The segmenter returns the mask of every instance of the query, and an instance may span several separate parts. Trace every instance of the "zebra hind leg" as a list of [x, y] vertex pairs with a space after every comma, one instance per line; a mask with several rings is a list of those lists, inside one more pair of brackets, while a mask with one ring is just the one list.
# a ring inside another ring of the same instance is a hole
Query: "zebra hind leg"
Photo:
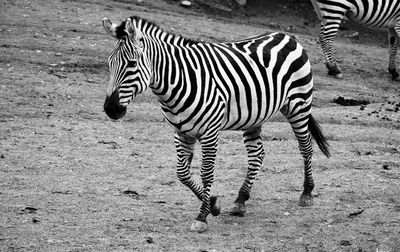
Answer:
[[398, 22], [395, 28], [389, 28], [388, 34], [389, 48], [389, 66], [388, 70], [389, 72], [392, 76], [392, 80], [400, 81], [400, 75], [397, 71], [395, 65], [397, 51], [397, 47], [399, 43], [400, 37], [400, 22]]
[[298, 141], [298, 145], [299, 149], [304, 161], [304, 176], [303, 191], [300, 197], [299, 204], [301, 206], [309, 206], [313, 205], [313, 201], [311, 193], [314, 187], [314, 182], [312, 174], [312, 167], [311, 163], [313, 151], [311, 139], [312, 139], [310, 133], [308, 129], [308, 122], [307, 117], [300, 121], [297, 120], [295, 121], [288, 120], [291, 124], [293, 130]]
[[313, 201], [311, 193], [314, 187], [314, 182], [312, 174], [312, 169], [311, 162], [313, 151], [311, 139], [312, 139], [309, 129], [310, 122], [313, 129], [316, 127], [320, 130], [313, 119], [309, 120], [309, 118], [312, 118], [310, 111], [311, 105], [310, 107], [311, 100], [298, 107], [296, 111], [293, 111], [294, 103], [290, 103], [286, 105], [281, 109], [281, 113], [285, 116], [290, 124], [295, 135], [298, 141], [298, 147], [303, 158], [304, 162], [304, 176], [303, 191], [300, 197], [299, 204], [301, 206], [309, 206], [313, 205]]
[[333, 53], [333, 39], [336, 35], [341, 21], [341, 19], [337, 19], [339, 20], [332, 21], [328, 23], [326, 22], [322, 22], [321, 24], [320, 39], [321, 46], [326, 60], [326, 66], [328, 70], [328, 75], [337, 78], [341, 79], [343, 76], [337, 65], [336, 60]]
[[245, 201], [246, 201], [250, 198], [250, 194], [253, 182], [261, 166], [264, 156], [264, 151], [261, 139], [261, 127], [256, 127], [258, 128], [250, 129], [244, 132], [244, 141], [248, 155], [248, 170], [244, 181], [238, 193], [238, 195], [231, 210], [230, 209], [229, 214], [236, 216], [244, 216], [246, 211]]

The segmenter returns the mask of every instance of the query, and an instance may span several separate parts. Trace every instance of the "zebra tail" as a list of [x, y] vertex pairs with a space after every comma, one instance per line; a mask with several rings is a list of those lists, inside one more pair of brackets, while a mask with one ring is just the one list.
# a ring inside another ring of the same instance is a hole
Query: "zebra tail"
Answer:
[[330, 147], [325, 137], [322, 132], [321, 128], [318, 122], [314, 119], [312, 115], [309, 116], [308, 125], [308, 129], [311, 134], [313, 138], [316, 142], [318, 146], [325, 156], [329, 158], [330, 156], [329, 147]]

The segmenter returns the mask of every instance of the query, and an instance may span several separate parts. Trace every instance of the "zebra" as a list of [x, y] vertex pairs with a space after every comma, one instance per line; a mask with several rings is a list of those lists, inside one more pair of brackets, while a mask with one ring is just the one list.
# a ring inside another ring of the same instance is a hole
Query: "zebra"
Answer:
[[[265, 154], [261, 138], [261, 125], [279, 111], [287, 118], [297, 138], [300, 152], [304, 160], [304, 188], [299, 201], [300, 206], [310, 206], [313, 202], [311, 192], [314, 186], [311, 168], [312, 148], [312, 137], [324, 154], [329, 157], [329, 145], [319, 125], [311, 114], [313, 83], [311, 67], [306, 53], [302, 46], [289, 36], [278, 33], [266, 34], [230, 43], [209, 43], [192, 40], [167, 32], [152, 22], [135, 15], [116, 25], [106, 18], [102, 20], [104, 28], [117, 42], [108, 59], [110, 78], [103, 109], [111, 119], [119, 119], [125, 115], [128, 104], [149, 87], [157, 97], [165, 119], [174, 130], [174, 141], [177, 153], [177, 178], [185, 185], [190, 188], [201, 202], [200, 212], [190, 227], [191, 231], [204, 232], [208, 226], [206, 218], [210, 213], [215, 216], [220, 215], [221, 207], [217, 197], [210, 195], [210, 189], [214, 179], [214, 168], [220, 130], [241, 130], [248, 155], [248, 171], [232, 207], [228, 212], [233, 215], [243, 216], [246, 211], [245, 201], [249, 199], [253, 182], [260, 168]], [[201, 145], [202, 161], [200, 170], [201, 184], [195, 181], [191, 174], [190, 168], [195, 146], [197, 140]]]
[[328, 75], [342, 79], [343, 76], [337, 65], [333, 52], [333, 40], [338, 31], [340, 24], [344, 18], [348, 18], [364, 26], [375, 29], [388, 31], [389, 53], [389, 65], [388, 70], [394, 80], [400, 81], [399, 74], [396, 69], [395, 63], [396, 59], [397, 48], [400, 38], [400, 1], [396, 0], [311, 0], [315, 10], [321, 22], [320, 39], [321, 46], [326, 60], [326, 66], [328, 70]]

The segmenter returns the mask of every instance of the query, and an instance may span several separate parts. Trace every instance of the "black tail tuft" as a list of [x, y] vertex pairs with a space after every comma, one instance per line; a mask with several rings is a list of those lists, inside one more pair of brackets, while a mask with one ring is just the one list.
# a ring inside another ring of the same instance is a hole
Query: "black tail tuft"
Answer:
[[330, 157], [329, 146], [329, 145], [326, 139], [321, 130], [321, 128], [317, 121], [310, 115], [309, 118], [308, 123], [308, 127], [309, 131], [316, 142], [320, 149], [324, 154], [325, 156]]

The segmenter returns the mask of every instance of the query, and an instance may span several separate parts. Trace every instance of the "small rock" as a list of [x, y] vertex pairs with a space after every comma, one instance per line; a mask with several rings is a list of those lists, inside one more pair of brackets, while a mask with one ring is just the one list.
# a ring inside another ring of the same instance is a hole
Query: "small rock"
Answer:
[[341, 240], [340, 243], [340, 245], [345, 246], [351, 246], [351, 242], [347, 240]]
[[147, 237], [146, 240], [148, 243], [154, 243], [154, 241], [152, 237]]
[[139, 196], [139, 195], [135, 190], [131, 190], [130, 189], [122, 191], [122, 194], [129, 195]]
[[191, 7], [192, 5], [192, 3], [190, 1], [184, 0], [180, 2], [180, 5], [184, 7]]
[[391, 170], [391, 166], [390, 168], [388, 164], [384, 164], [382, 168], [385, 170]]
[[344, 37], [347, 37], [353, 39], [359, 39], [359, 33], [357, 32], [353, 32], [355, 33], [350, 34]]
[[20, 210], [20, 213], [23, 214], [27, 214], [36, 213], [38, 209], [34, 207], [25, 207], [25, 208]]
[[236, 0], [237, 3], [241, 6], [246, 6], [247, 4], [247, 0]]
[[37, 217], [33, 217], [32, 220], [33, 223], [40, 223], [40, 221]]
[[340, 97], [334, 99], [333, 102], [334, 102], [340, 105], [346, 106], [350, 106], [367, 105], [371, 103], [367, 100], [362, 100], [348, 99], [341, 96], [338, 96]]
[[363, 213], [364, 211], [364, 209], [360, 209], [356, 211], [349, 214], [348, 216], [351, 218], [355, 217]]

